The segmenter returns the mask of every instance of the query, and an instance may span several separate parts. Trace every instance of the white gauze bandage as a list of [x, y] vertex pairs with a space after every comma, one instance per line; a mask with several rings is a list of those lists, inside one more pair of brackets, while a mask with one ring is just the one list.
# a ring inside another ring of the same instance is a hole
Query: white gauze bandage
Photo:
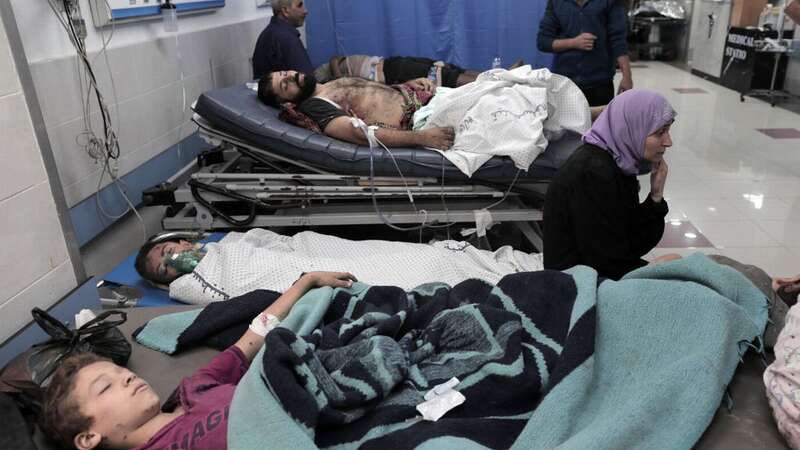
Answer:
[[280, 320], [276, 316], [262, 312], [252, 320], [251, 324], [249, 325], [249, 329], [260, 336], [264, 337], [271, 331], [276, 328], [280, 325]]

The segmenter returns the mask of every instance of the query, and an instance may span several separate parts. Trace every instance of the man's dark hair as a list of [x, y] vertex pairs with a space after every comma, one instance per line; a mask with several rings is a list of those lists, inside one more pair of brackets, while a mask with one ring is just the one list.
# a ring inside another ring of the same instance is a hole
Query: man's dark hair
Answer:
[[263, 103], [276, 108], [280, 108], [280, 101], [272, 87], [272, 77], [274, 72], [265, 73], [260, 80], [258, 86], [258, 97]]
[[40, 419], [40, 426], [46, 435], [64, 447], [71, 449], [75, 448], [74, 439], [79, 433], [89, 430], [93, 422], [92, 418], [83, 414], [72, 395], [74, 390], [78, 372], [85, 367], [98, 362], [108, 362], [109, 360], [92, 353], [80, 353], [69, 357], [62, 361], [54, 373], [45, 392], [42, 413]]
[[173, 280], [168, 280], [161, 277], [156, 273], [151, 273], [148, 269], [148, 253], [157, 245], [166, 242], [179, 242], [185, 239], [177, 238], [173, 238], [156, 242], [149, 242], [142, 246], [135, 260], [135, 269], [141, 277], [149, 281], [160, 284], [168, 284]]

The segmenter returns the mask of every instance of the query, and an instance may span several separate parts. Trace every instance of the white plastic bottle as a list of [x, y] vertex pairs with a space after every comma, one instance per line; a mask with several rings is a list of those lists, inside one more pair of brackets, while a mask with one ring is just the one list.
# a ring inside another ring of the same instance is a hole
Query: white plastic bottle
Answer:
[[437, 82], [437, 65], [433, 64], [430, 69], [427, 78], [431, 81], [435, 83]]
[[502, 68], [502, 61], [500, 57], [501, 56], [495, 56], [492, 62], [492, 69], [495, 69]]

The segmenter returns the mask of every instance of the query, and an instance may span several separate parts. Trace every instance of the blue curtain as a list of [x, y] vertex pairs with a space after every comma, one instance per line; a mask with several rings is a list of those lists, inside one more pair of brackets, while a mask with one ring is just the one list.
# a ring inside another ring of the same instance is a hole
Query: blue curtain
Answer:
[[334, 54], [364, 54], [386, 56], [423, 56], [450, 62], [469, 69], [484, 70], [489, 68], [494, 57], [499, 54], [505, 67], [520, 58], [537, 67], [550, 67], [552, 55], [539, 52], [536, 47], [538, 26], [548, 0], [305, 0], [310, 13], [306, 21], [307, 43], [312, 62], [316, 66], [325, 62]]

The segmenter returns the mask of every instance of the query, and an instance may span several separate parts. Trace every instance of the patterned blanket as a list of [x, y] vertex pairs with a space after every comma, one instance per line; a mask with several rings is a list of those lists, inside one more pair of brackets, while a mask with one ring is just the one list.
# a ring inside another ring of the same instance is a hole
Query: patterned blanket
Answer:
[[[317, 289], [301, 300], [279, 329], [267, 336], [267, 345], [239, 385], [231, 409], [228, 444], [231, 450], [269, 448], [402, 449], [631, 449], [674, 450], [692, 448], [711, 421], [747, 345], [762, 334], [767, 320], [766, 297], [739, 273], [698, 254], [680, 261], [638, 270], [618, 282], [599, 280], [595, 271], [581, 266], [565, 273], [543, 272], [508, 275], [495, 285], [472, 279], [451, 287], [430, 284], [407, 293], [395, 288], [358, 286], [349, 290]], [[455, 376], [462, 382], [456, 387], [467, 399], [437, 422], [422, 421], [415, 407], [430, 388]]]
[[[767, 301], [763, 294], [737, 271], [697, 254], [683, 260], [638, 270], [617, 281], [600, 280], [590, 268], [578, 267], [564, 273], [546, 271], [507, 275], [495, 285], [471, 279], [452, 286], [431, 283], [407, 292], [395, 287], [372, 287], [358, 283], [349, 289], [315, 289], [302, 298], [279, 327], [267, 336], [265, 346], [237, 387], [229, 416], [228, 447], [233, 450], [276, 448], [297, 450], [318, 448], [515, 449], [635, 449], [668, 450], [691, 449], [708, 426], [749, 343], [760, 338], [767, 321]], [[256, 291], [249, 296], [209, 306], [202, 312], [165, 316], [143, 327], [136, 339], [167, 352], [212, 340], [225, 346], [237, 333], [223, 333], [230, 327], [244, 327], [254, 311], [271, 303], [278, 294]], [[416, 408], [431, 388], [458, 376], [455, 387], [466, 399], [436, 422], [423, 420]]]
[[[265, 382], [287, 412], [322, 448], [343, 445], [354, 448], [411, 448], [440, 437], [459, 436], [493, 449], [510, 447], [548, 386], [554, 385], [593, 354], [595, 329], [594, 306], [576, 308], [577, 290], [571, 276], [558, 272], [545, 271], [507, 276], [495, 286], [476, 280], [465, 281], [451, 288], [445, 285], [426, 285], [409, 292], [393, 287], [363, 287], [354, 292], [336, 291], [323, 321], [326, 325], [303, 337], [285, 328], [269, 334], [261, 363]], [[416, 408], [430, 389], [454, 377], [461, 381], [456, 388], [467, 400], [434, 424], [421, 419]]]

